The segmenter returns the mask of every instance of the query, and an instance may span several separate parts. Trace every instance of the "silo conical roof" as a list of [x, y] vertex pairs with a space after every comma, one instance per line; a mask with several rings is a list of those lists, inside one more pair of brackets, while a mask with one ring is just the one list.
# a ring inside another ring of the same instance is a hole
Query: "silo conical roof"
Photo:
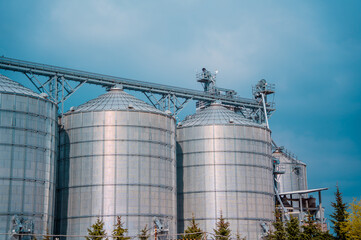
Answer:
[[161, 111], [139, 99], [125, 92], [121, 89], [117, 88], [111, 88], [110, 91], [75, 108], [72, 113], [82, 112], [99, 111], [120, 111], [124, 110], [129, 111], [129, 110], [165, 114], [165, 113]]
[[0, 74], [0, 92], [5, 93], [10, 93], [24, 95], [36, 97], [40, 97], [40, 95], [18, 83], [5, 76]]
[[264, 127], [262, 125], [252, 121], [252, 120], [247, 119], [240, 114], [233, 112], [220, 104], [214, 103], [208, 107], [194, 114], [189, 116], [178, 125], [184, 127], [198, 126], [211, 125], [246, 125], [251, 126]]

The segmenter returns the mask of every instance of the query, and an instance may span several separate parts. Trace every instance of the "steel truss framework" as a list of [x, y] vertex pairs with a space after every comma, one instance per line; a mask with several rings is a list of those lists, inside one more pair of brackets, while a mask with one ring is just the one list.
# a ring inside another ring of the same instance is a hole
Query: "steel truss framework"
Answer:
[[90, 84], [99, 85], [108, 88], [120, 83], [124, 89], [142, 92], [147, 98], [153, 106], [163, 111], [170, 111], [172, 115], [177, 116], [190, 100], [201, 101], [207, 103], [216, 101], [228, 106], [247, 118], [252, 119], [258, 122], [265, 122], [266, 118], [264, 114], [265, 109], [269, 118], [275, 110], [272, 104], [266, 102], [266, 110], [263, 105], [262, 99], [258, 98], [253, 99], [243, 98], [236, 96], [214, 95], [206, 92], [146, 82], [125, 78], [111, 76], [71, 69], [42, 64], [4, 57], [0, 57], [0, 69], [23, 73], [36, 88], [41, 93], [46, 93], [52, 101], [58, 104], [60, 113], [64, 113], [64, 102], [82, 86], [85, 84]]

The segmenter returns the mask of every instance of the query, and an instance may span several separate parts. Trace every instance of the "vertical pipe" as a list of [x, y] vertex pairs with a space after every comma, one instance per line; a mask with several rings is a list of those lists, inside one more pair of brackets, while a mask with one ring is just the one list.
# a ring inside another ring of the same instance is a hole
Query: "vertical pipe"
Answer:
[[318, 192], [319, 200], [319, 208], [321, 223], [321, 229], [323, 232], [323, 213], [322, 202], [321, 195], [321, 191]]
[[299, 220], [300, 226], [303, 220], [303, 213], [302, 198], [302, 194], [299, 194], [299, 198], [300, 208], [300, 215]]
[[269, 130], [269, 128], [268, 118], [267, 114], [265, 100], [264, 93], [261, 93], [263, 106], [265, 118], [266, 125]]
[[155, 240], [157, 240], [157, 226], [155, 224]]
[[170, 111], [171, 110], [170, 105], [171, 96], [172, 95], [168, 94], [168, 110]]
[[54, 78], [54, 82], [55, 86], [52, 87], [55, 87], [55, 93], [52, 94], [54, 94], [55, 102], [58, 103], [58, 78], [56, 75]]
[[175, 113], [176, 103], [176, 98], [174, 94], [173, 95], [173, 113]]
[[65, 80], [63, 76], [61, 77], [62, 85], [62, 95], [61, 100], [62, 108], [61, 113], [63, 116], [64, 112], [64, 97], [65, 99], [64, 92], [64, 82]]
[[289, 217], [287, 210], [284, 206], [280, 197], [277, 189], [275, 185], [276, 198], [277, 196], [278, 201], [279, 201], [282, 208], [284, 212], [285, 218], [288, 220], [290, 220]]

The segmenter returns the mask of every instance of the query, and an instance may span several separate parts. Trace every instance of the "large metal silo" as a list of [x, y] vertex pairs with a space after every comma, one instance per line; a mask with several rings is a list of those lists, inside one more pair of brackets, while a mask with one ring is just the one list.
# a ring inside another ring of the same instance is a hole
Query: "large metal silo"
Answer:
[[4, 233], [10, 233], [14, 226], [11, 222], [15, 215], [20, 218], [24, 218], [32, 222], [34, 226], [33, 233], [38, 234], [52, 233], [54, 205], [55, 183], [55, 161], [57, 153], [57, 106], [52, 102], [40, 95], [0, 74], [0, 234], [0, 239], [10, 239], [11, 235], [4, 235]]
[[153, 227], [153, 218], [156, 217], [168, 223], [170, 233], [176, 233], [176, 180], [175, 143], [175, 119], [125, 92], [121, 88], [115, 87], [108, 92], [66, 113], [61, 121], [62, 127], [60, 134], [60, 154], [58, 164], [57, 207], [57, 217], [56, 224], [58, 233], [72, 235], [87, 235], [87, 230], [95, 221], [98, 216], [104, 221], [106, 232], [110, 235], [117, 216], [121, 216], [125, 227], [129, 229], [129, 236], [135, 236], [144, 226]]
[[216, 222], [222, 212], [224, 218], [230, 222], [230, 228], [234, 234], [238, 233], [250, 239], [259, 239], [264, 232], [262, 226], [273, 220], [274, 202], [273, 175], [271, 156], [271, 146], [270, 131], [262, 125], [253, 122], [218, 104], [213, 104], [207, 108], [187, 118], [179, 124], [177, 129], [178, 197], [178, 224], [180, 232], [184, 231], [193, 215], [204, 232], [212, 233]]
[[273, 157], [278, 158], [280, 167], [284, 172], [284, 174], [279, 174], [277, 186], [280, 193], [285, 192], [304, 190], [308, 189], [307, 188], [307, 183], [306, 164], [298, 160], [291, 154], [281, 148], [277, 148], [273, 153]]
[[[283, 147], [278, 147], [280, 148], [276, 148], [272, 155], [279, 160], [279, 168], [282, 170], [283, 174], [278, 175], [277, 180], [277, 186], [279, 193], [283, 193], [296, 191], [303, 190], [307, 190], [307, 177], [306, 164], [297, 159], [294, 155], [286, 151]], [[290, 201], [290, 205], [296, 208], [300, 207], [299, 201]], [[299, 195], [296, 194], [292, 196], [295, 199], [299, 199]]]

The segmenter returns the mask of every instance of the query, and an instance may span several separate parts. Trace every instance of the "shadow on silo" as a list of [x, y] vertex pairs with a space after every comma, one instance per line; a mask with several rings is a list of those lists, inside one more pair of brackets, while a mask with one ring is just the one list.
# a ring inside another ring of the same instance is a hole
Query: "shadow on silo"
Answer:
[[176, 147], [177, 175], [177, 207], [178, 233], [180, 233], [184, 231], [184, 225], [183, 218], [184, 220], [183, 207], [183, 198], [184, 196], [182, 195], [183, 189], [183, 152], [182, 148], [178, 142], [176, 142]]
[[[67, 219], [68, 215], [69, 188], [68, 189], [69, 183], [69, 170], [70, 166], [69, 161], [70, 145], [68, 133], [59, 125], [59, 137], [60, 139], [58, 147], [58, 154], [56, 178], [56, 197], [55, 210], [56, 208], [55, 215], [55, 235], [66, 235], [67, 233], [68, 223]], [[60, 237], [59, 240], [65, 240], [67, 237]]]

